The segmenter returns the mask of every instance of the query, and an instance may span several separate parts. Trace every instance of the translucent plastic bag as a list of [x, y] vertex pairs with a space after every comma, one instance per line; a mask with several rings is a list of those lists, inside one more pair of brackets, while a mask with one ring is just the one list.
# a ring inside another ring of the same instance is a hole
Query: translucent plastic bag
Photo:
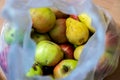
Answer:
[[[95, 32], [89, 39], [85, 45], [85, 46], [79, 59], [78, 64], [75, 70], [73, 70], [67, 77], [60, 79], [63, 80], [75, 80], [76, 78], [79, 80], [101, 80], [112, 72], [114, 71], [114, 70], [117, 66], [119, 55], [119, 31], [117, 26], [114, 22], [110, 15], [103, 9], [93, 4], [92, 0], [73, 0], [75, 1], [69, 0], [70, 1], [64, 0], [57, 1], [55, 0], [28, 0], [7, 0], [4, 8], [3, 9], [2, 14], [6, 21], [3, 27], [1, 34], [1, 38], [0, 44], [3, 46], [0, 46], [1, 56], [0, 64], [5, 73], [8, 80], [49, 80], [52, 78], [49, 76], [37, 76], [29, 78], [25, 76], [28, 71], [34, 63], [34, 59], [36, 46], [35, 42], [30, 38], [32, 23], [31, 17], [29, 11], [30, 8], [43, 7], [49, 7], [56, 8], [62, 12], [66, 14], [71, 14], [78, 15], [84, 13], [88, 14], [92, 20], [91, 25], [92, 26], [94, 27], [96, 31]], [[11, 28], [15, 28], [14, 42], [11, 43], [13, 44], [6, 44], [5, 38], [4, 33], [5, 35], [5, 31], [9, 31]], [[104, 59], [101, 60], [101, 56], [106, 55], [106, 53], [108, 53], [113, 56], [111, 56]], [[100, 62], [101, 64], [103, 60], [104, 65], [99, 65]], [[7, 46], [8, 51], [4, 50]], [[9, 23], [13, 25], [9, 27]]]

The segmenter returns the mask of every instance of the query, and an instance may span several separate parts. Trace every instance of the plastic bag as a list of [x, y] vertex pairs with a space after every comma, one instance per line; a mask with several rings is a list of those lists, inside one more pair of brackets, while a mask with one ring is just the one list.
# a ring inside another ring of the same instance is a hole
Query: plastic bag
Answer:
[[[101, 80], [112, 72], [114, 71], [114, 70], [117, 66], [119, 55], [119, 32], [118, 27], [114, 24], [112, 23], [114, 22], [109, 14], [103, 9], [93, 4], [92, 0], [73, 0], [75, 1], [69, 0], [61, 0], [59, 1], [53, 0], [7, 0], [4, 8], [3, 9], [2, 14], [6, 21], [1, 33], [1, 38], [0, 44], [3, 46], [0, 46], [1, 52], [0, 64], [4, 71], [8, 80], [41, 80], [48, 80], [52, 79], [48, 76], [38, 76], [31, 78], [27, 78], [25, 75], [28, 71], [34, 62], [34, 58], [36, 46], [35, 42], [30, 38], [30, 34], [32, 25], [32, 22], [29, 11], [30, 8], [43, 7], [51, 7], [56, 8], [62, 12], [66, 14], [73, 14], [78, 15], [84, 13], [88, 14], [91, 18], [92, 19], [92, 23], [91, 25], [95, 28], [95, 32], [87, 42], [85, 46], [79, 59], [78, 64], [75, 70], [72, 71], [70, 75], [60, 80], [73, 80], [77, 78], [79, 80]], [[16, 29], [15, 30], [14, 41], [11, 45], [6, 44], [5, 39], [4, 41], [4, 36], [6, 29], [10, 29], [12, 28]], [[112, 56], [112, 57], [106, 59], [105, 64], [99, 67], [99, 60], [102, 56], [106, 54], [105, 52], [109, 52]], [[8, 49], [7, 55], [2, 52], [7, 45]], [[11, 26], [7, 25], [6, 23], [11, 24], [13, 25]], [[22, 39], [18, 38], [22, 36]], [[5, 63], [7, 65], [2, 65]], [[110, 64], [111, 65], [113, 66], [111, 68]], [[103, 69], [104, 67], [104, 70], [100, 70]]]

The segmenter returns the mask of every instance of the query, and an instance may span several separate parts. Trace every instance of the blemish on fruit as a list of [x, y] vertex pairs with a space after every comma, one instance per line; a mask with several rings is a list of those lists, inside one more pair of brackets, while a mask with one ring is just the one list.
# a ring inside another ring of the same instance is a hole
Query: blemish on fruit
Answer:
[[69, 67], [65, 65], [63, 65], [63, 72], [66, 73], [69, 71]]

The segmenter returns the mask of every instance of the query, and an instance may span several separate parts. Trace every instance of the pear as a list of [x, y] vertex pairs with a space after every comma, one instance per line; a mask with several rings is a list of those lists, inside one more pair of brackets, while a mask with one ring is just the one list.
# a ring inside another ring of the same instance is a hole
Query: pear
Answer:
[[86, 25], [85, 25], [79, 21], [72, 18], [67, 18], [66, 23], [66, 28], [67, 26], [66, 31], [66, 35], [69, 42], [75, 45], [82, 45], [83, 44], [88, 40], [89, 36], [89, 31]]
[[38, 76], [43, 74], [42, 68], [38, 65], [33, 65], [27, 73], [26, 75], [27, 77], [31, 77]]
[[31, 19], [32, 17], [33, 28], [35, 28], [37, 32], [44, 33], [45, 33], [51, 30], [54, 26], [56, 19], [55, 14], [52, 12], [50, 8], [43, 7], [41, 8], [31, 8], [30, 11]]
[[33, 32], [31, 33], [31, 37], [36, 43], [36, 44], [43, 40], [51, 40], [48, 34], [46, 33], [41, 33]]
[[59, 61], [63, 59], [64, 54], [60, 47], [60, 46], [55, 43], [51, 41], [46, 40], [42, 40], [44, 41], [41, 41], [37, 44], [35, 57], [35, 61], [40, 64], [44, 66], [55, 66]]

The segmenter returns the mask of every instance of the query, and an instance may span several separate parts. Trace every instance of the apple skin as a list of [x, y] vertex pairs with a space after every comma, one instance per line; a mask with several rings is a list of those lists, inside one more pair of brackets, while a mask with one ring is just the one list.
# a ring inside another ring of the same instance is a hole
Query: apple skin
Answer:
[[31, 77], [38, 76], [43, 74], [42, 68], [38, 65], [33, 65], [27, 73], [26, 75], [27, 77]]
[[108, 75], [109, 73], [110, 75], [112, 71], [116, 68], [115, 61], [111, 60], [115, 57], [112, 56], [115, 56], [108, 52], [105, 52], [101, 57], [99, 61], [98, 62], [98, 63], [96, 67], [95, 74], [95, 78], [101, 78], [101, 75], [103, 78], [104, 74], [106, 77], [106, 73]]
[[77, 15], [73, 14], [71, 14], [70, 17], [74, 19], [79, 21], [79, 19]]
[[64, 18], [65, 19], [69, 17], [70, 16], [62, 12], [55, 8], [49, 8], [52, 10], [56, 17], [56, 19]]
[[74, 51], [74, 58], [77, 60], [79, 60], [81, 54], [84, 47], [84, 45], [79, 45], [81, 46], [76, 47]]
[[44, 41], [41, 41], [37, 44], [35, 58], [35, 62], [36, 62], [44, 66], [55, 66], [59, 61], [63, 59], [64, 54], [60, 47], [55, 43], [47, 40], [42, 40]]
[[24, 36], [24, 33], [23, 32], [19, 30], [17, 33], [17, 35], [18, 35], [20, 36], [16, 38], [15, 36], [16, 34], [17, 29], [16, 31], [15, 27], [12, 27], [14, 26], [10, 23], [8, 23], [3, 27], [7, 27], [6, 28], [4, 32], [4, 39], [8, 45], [10, 45], [16, 41], [16, 40], [21, 44], [22, 44]]
[[59, 64], [56, 65], [53, 71], [54, 78], [65, 78], [67, 76], [76, 68], [78, 61], [77, 61], [73, 59], [64, 59], [66, 60], [62, 60]]
[[50, 37], [52, 38], [54, 42], [59, 43], [63, 43], [68, 42], [66, 35], [66, 23], [65, 25], [66, 19], [58, 19], [57, 18], [56, 23], [54, 27], [49, 33]]
[[33, 32], [31, 33], [31, 37], [36, 43], [36, 44], [43, 40], [51, 40], [48, 34], [46, 33], [41, 34], [43, 33], [41, 33]]
[[[106, 46], [106, 50], [112, 53], [112, 54], [114, 54], [119, 44], [119, 36], [118, 34], [117, 31], [114, 30], [112, 29], [112, 30], [109, 30], [106, 32], [106, 37], [105, 38], [106, 40], [105, 41], [106, 41], [105, 43], [106, 43], [105, 46]], [[113, 30], [113, 31], [112, 30]]]
[[44, 7], [42, 8], [31, 8], [30, 11], [31, 19], [32, 17], [33, 29], [34, 27], [36, 31], [41, 33], [45, 33], [49, 31], [54, 27], [56, 19], [55, 15], [51, 10], [50, 8]]
[[58, 45], [60, 46], [64, 53], [64, 58], [67, 59], [73, 59], [74, 57], [73, 52], [74, 54], [74, 49], [75, 49], [73, 45], [69, 43], [66, 43]]

